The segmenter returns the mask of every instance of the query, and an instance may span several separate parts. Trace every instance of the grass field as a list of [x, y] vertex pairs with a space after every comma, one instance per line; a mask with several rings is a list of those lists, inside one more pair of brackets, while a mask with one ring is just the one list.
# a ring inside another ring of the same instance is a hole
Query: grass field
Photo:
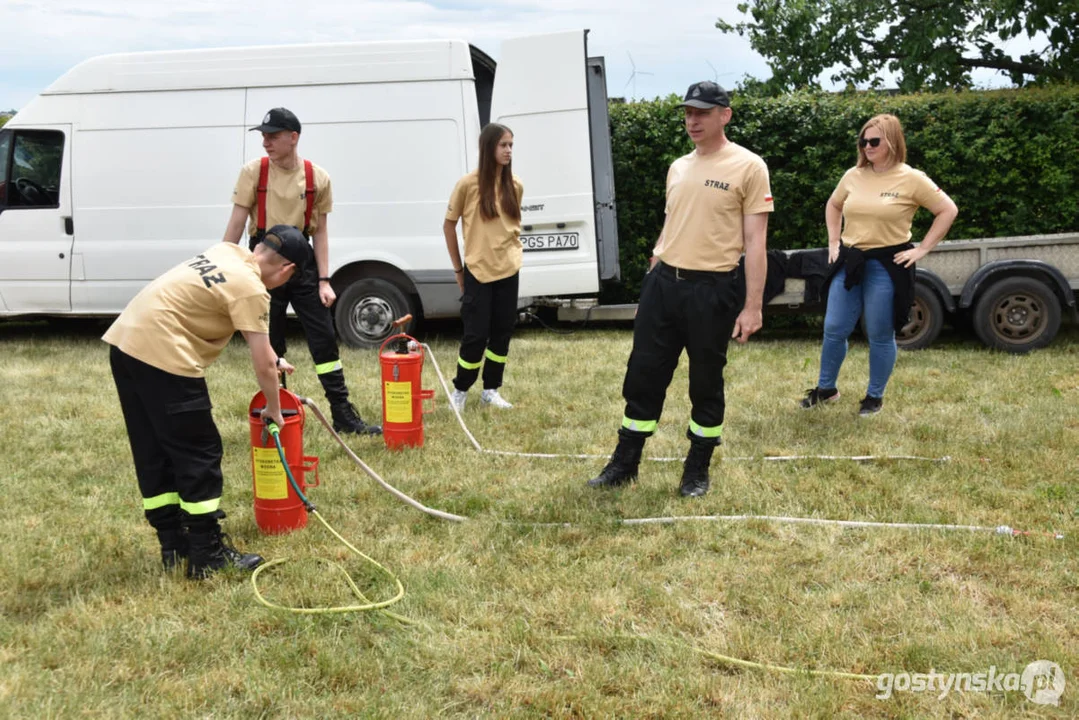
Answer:
[[[1079, 568], [1076, 561], [1079, 496], [1079, 330], [1072, 324], [1048, 349], [1021, 358], [990, 352], [962, 336], [901, 356], [880, 416], [856, 416], [867, 373], [865, 344], [854, 341], [840, 380], [841, 402], [809, 413], [797, 409], [798, 398], [815, 380], [820, 341], [814, 332], [769, 333], [729, 352], [724, 460], [713, 463], [713, 491], [696, 502], [677, 497], [678, 463], [644, 462], [639, 482], [624, 491], [594, 492], [583, 485], [604, 462], [481, 455], [465, 440], [440, 390], [423, 449], [391, 454], [378, 440], [352, 440], [350, 446], [388, 481], [427, 505], [474, 518], [460, 525], [429, 518], [396, 500], [363, 475], [316, 422], [309, 421], [304, 450], [321, 458], [321, 486], [310, 491], [322, 514], [345, 538], [399, 575], [408, 594], [390, 609], [416, 622], [405, 625], [380, 613], [301, 616], [258, 605], [248, 579], [230, 572], [201, 584], [161, 573], [154, 534], [145, 523], [99, 326], [0, 325], [0, 440], [5, 451], [0, 528], [0, 716], [16, 718], [647, 717], [1074, 717], [1079, 715]], [[609, 454], [622, 413], [621, 382], [631, 338], [628, 328], [580, 329], [567, 336], [528, 326], [515, 335], [503, 394], [518, 406], [510, 412], [481, 409], [473, 396], [464, 418], [485, 448], [528, 452]], [[256, 388], [244, 344], [235, 341], [207, 376], [225, 446], [225, 527], [242, 548], [293, 561], [262, 574], [259, 587], [274, 603], [323, 607], [355, 602], [343, 581], [315, 558], [340, 561], [374, 600], [390, 596], [393, 586], [354, 557], [318, 523], [286, 536], [263, 537], [254, 523], [246, 407]], [[1020, 691], [881, 694], [875, 682], [740, 667], [700, 651], [795, 668], [853, 673], [1019, 673], [1035, 659], [1059, 663], [1068, 682], [1059, 706], [1034, 704]], [[985, 533], [820, 527], [750, 521], [623, 527], [620, 517], [756, 514], [911, 523], [943, 523], [1065, 532], [1065, 539]], [[645, 449], [648, 456], [684, 455], [688, 407], [684, 360], [669, 391], [661, 428]], [[343, 357], [355, 400], [366, 417], [380, 415], [376, 353], [346, 350]], [[729, 458], [788, 454], [950, 456], [949, 462], [808, 460], [779, 463]], [[458, 345], [451, 325], [428, 337], [444, 370], [452, 371]], [[326, 407], [309, 364], [300, 362], [292, 386]], [[425, 385], [438, 387], [429, 363]]]

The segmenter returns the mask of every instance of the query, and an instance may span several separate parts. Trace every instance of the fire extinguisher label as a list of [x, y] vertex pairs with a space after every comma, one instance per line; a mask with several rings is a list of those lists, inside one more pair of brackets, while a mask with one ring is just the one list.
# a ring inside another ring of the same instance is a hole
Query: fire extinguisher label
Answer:
[[288, 495], [288, 486], [286, 474], [276, 447], [268, 448], [252, 447], [253, 457], [255, 496], [260, 499], [273, 500], [287, 499]]
[[385, 381], [385, 421], [391, 423], [411, 423], [413, 420], [411, 382], [397, 382]]

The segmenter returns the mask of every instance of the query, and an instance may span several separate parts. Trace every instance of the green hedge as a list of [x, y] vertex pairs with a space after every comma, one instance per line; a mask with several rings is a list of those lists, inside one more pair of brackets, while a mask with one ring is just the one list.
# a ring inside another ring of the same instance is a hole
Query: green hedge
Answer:
[[[823, 247], [826, 243], [824, 205], [841, 176], [856, 161], [855, 138], [866, 119], [881, 112], [895, 113], [903, 122], [908, 145], [908, 163], [924, 171], [953, 198], [961, 211], [948, 237], [955, 239], [1079, 231], [1079, 87], [1065, 86], [1052, 88], [895, 96], [883, 94], [793, 94], [778, 98], [734, 97], [728, 137], [762, 156], [769, 166], [776, 209], [769, 223], [769, 246], [781, 248]], [[672, 161], [693, 148], [683, 129], [678, 96], [652, 101], [610, 105], [621, 264], [623, 283], [604, 288], [604, 302], [635, 302], [647, 260], [663, 223], [665, 170]], [[929, 213], [921, 210], [914, 219], [914, 239], [918, 241], [933, 219]]]

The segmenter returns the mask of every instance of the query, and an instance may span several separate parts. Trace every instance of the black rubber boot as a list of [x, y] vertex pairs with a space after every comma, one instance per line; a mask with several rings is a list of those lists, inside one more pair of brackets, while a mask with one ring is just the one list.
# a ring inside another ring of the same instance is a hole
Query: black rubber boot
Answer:
[[620, 428], [619, 433], [619, 440], [610, 460], [597, 477], [588, 480], [587, 485], [594, 488], [613, 488], [623, 486], [637, 479], [639, 464], [647, 436]]
[[181, 513], [178, 506], [170, 505], [145, 512], [146, 519], [155, 530], [161, 547], [161, 559], [164, 570], [171, 571], [179, 567], [188, 555], [188, 545], [187, 538], [181, 523]]
[[679, 492], [684, 497], [700, 497], [707, 493], [710, 485], [709, 468], [716, 444], [712, 442], [701, 442], [691, 437], [690, 450], [684, 462], [683, 472]]
[[349, 400], [349, 394], [342, 369], [319, 375], [326, 396], [329, 401], [334, 430], [339, 433], [351, 433], [363, 435], [382, 435], [382, 429], [379, 425], [367, 424], [362, 418], [356, 408]]
[[161, 554], [162, 566], [166, 572], [170, 572], [180, 567], [189, 554], [187, 537], [182, 528], [178, 527], [170, 530], [158, 529], [157, 533], [161, 546]]
[[355, 406], [350, 402], [331, 404], [331, 412], [334, 430], [339, 433], [351, 433], [361, 435], [378, 436], [382, 434], [382, 426], [367, 423], [361, 418]]
[[240, 552], [231, 543], [227, 535], [222, 532], [217, 519], [224, 517], [224, 512], [218, 511], [207, 515], [189, 517], [187, 524], [187, 534], [189, 550], [187, 577], [202, 580], [227, 567], [234, 567], [248, 571], [254, 570], [263, 562], [263, 558], [257, 554]]

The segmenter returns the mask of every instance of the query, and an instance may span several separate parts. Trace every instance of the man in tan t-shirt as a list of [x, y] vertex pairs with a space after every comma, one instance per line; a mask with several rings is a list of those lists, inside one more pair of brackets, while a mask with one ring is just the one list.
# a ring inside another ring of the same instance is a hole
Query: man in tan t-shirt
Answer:
[[[723, 374], [729, 337], [743, 343], [761, 327], [766, 261], [767, 218], [773, 207], [767, 167], [760, 157], [725, 138], [725, 128], [732, 117], [728, 94], [715, 82], [691, 84], [683, 102], [686, 130], [697, 149], [672, 163], [667, 174], [666, 219], [654, 252], [651, 269], [643, 281], [635, 323], [633, 345], [622, 388], [626, 404], [618, 444], [607, 466], [587, 484], [593, 487], [617, 487], [635, 480], [645, 441], [656, 430], [669, 384], [684, 348], [689, 358], [689, 393], [693, 408], [686, 433], [690, 445], [681, 480], [680, 495], [698, 498], [709, 490], [708, 470], [715, 447], [721, 443], [724, 412]], [[743, 250], [745, 254], [745, 298], [740, 296], [737, 274]]]
[[219, 510], [223, 481], [221, 470], [222, 443], [211, 413], [211, 404], [204, 376], [206, 368], [215, 361], [237, 330], [241, 332], [249, 346], [256, 376], [267, 403], [263, 416], [283, 427], [279, 396], [278, 371], [292, 372], [293, 368], [274, 353], [268, 337], [269, 290], [281, 285], [307, 263], [306, 239], [292, 227], [282, 225], [271, 228], [253, 252], [235, 244], [221, 243], [168, 271], [141, 290], [102, 337], [110, 346], [110, 362], [131, 446], [145, 517], [158, 534], [164, 567], [169, 571], [188, 558], [187, 576], [200, 579], [228, 565], [253, 570], [263, 559], [257, 555], [240, 553], [225, 540], [218, 521], [225, 515]]
[[[250, 129], [262, 133], [266, 157], [251, 161], [242, 168], [232, 195], [233, 209], [224, 236], [226, 242], [239, 243], [247, 225], [250, 247], [255, 247], [267, 227], [282, 224], [294, 227], [311, 240], [308, 250], [311, 261], [287, 283], [271, 292], [269, 330], [271, 346], [280, 357], [286, 354], [286, 312], [290, 303], [302, 325], [317, 374], [329, 403], [334, 427], [339, 432], [379, 435], [382, 427], [365, 423], [349, 398], [330, 308], [336, 298], [329, 275], [329, 245], [327, 216], [333, 207], [330, 177], [321, 167], [300, 158], [297, 148], [301, 130], [299, 119], [287, 108], [273, 108], [264, 116], [262, 124]], [[311, 170], [314, 195], [308, 216], [307, 164]], [[260, 192], [260, 178], [264, 163], [266, 172], [265, 192]]]

